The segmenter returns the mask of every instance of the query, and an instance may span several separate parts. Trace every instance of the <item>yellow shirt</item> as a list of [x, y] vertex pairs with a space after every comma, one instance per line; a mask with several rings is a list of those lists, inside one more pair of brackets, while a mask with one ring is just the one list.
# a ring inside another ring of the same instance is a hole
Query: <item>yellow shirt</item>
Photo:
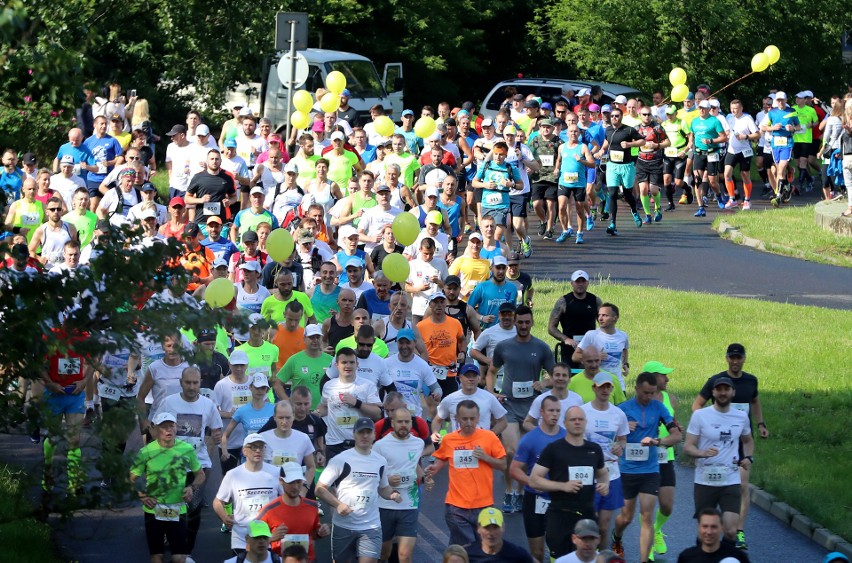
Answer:
[[481, 258], [474, 258], [467, 256], [461, 256], [453, 261], [448, 270], [449, 275], [456, 275], [460, 277], [462, 283], [461, 288], [461, 297], [466, 300], [479, 282], [486, 281], [490, 275], [490, 260]]

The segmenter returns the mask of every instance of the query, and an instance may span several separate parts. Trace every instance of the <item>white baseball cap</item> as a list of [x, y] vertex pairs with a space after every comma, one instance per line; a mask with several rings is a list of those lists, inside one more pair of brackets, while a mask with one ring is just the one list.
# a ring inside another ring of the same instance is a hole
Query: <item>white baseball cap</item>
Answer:
[[251, 433], [246, 436], [243, 441], [243, 446], [247, 446], [247, 445], [259, 442], [266, 444], [268, 444], [265, 438], [261, 434], [257, 433]]
[[230, 354], [229, 363], [233, 365], [248, 365], [249, 361], [247, 354], [243, 351], [239, 350], [235, 350]]
[[775, 93], [775, 99], [787, 99], [787, 97], [786, 93], [782, 91], [779, 91]]
[[300, 480], [305, 480], [305, 476], [301, 465], [294, 462], [285, 462], [280, 469], [280, 478], [286, 483], [291, 483]]
[[304, 329], [304, 334], [306, 337], [317, 336], [322, 336], [322, 330], [320, 325], [316, 324], [307, 324]]
[[343, 240], [359, 234], [357, 230], [353, 226], [349, 225], [344, 225], [339, 228], [338, 234], [338, 239]]
[[331, 136], [330, 138], [332, 141], [336, 140], [345, 141], [345, 135], [340, 131], [335, 131]]
[[205, 136], [210, 134], [210, 132], [209, 127], [205, 124], [201, 124], [196, 127], [196, 128], [195, 132], [197, 137], [198, 136]]
[[506, 258], [506, 257], [501, 254], [496, 256], [492, 259], [492, 266], [507, 266], [508, 268], [508, 262]]
[[257, 388], [270, 387], [267, 376], [262, 373], [255, 373], [252, 378], [250, 385]]
[[623, 95], [617, 95], [614, 101], [615, 104], [626, 104], [627, 102], [627, 98]]
[[154, 417], [152, 421], [154, 425], [159, 425], [165, 422], [171, 422], [176, 423], [176, 416], [170, 412], [160, 412]]
[[577, 270], [573, 272], [571, 277], [571, 281], [576, 281], [581, 278], [586, 280], [590, 280], [588, 273], [582, 270]]

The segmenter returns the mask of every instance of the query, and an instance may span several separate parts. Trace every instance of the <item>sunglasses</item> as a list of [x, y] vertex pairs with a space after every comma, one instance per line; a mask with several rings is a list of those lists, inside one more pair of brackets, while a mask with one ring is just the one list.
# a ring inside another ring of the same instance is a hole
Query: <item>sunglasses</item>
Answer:
[[48, 208], [48, 211], [51, 212], [60, 212], [61, 210], [61, 208], [56, 208], [57, 207], [53, 208]]
[[644, 117], [645, 116], [651, 116], [651, 114], [649, 113], [641, 113], [640, 115]]
[[140, 159], [140, 157], [139, 156], [133, 157], [128, 156], [127, 159], [127, 160], [132, 161], [139, 161]]

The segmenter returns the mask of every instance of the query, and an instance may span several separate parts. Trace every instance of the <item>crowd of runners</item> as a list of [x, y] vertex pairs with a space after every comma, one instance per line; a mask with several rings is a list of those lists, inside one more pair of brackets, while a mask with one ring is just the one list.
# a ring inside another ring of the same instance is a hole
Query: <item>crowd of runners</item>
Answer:
[[[18, 169], [16, 149], [3, 153], [8, 256], [0, 275], [8, 291], [34, 275], [71, 275], [97, 261], [103, 236], [127, 236], [126, 247], [143, 249], [176, 238], [187, 278], [176, 277], [147, 303], [203, 310], [207, 285], [225, 277], [234, 284], [234, 299], [224, 308], [247, 322], [248, 330], [216, 325], [192, 334], [177, 326], [162, 340], [142, 331], [133, 346], [94, 358], [74, 352], [82, 335], [54, 334], [67, 345], [52, 357], [43, 379], [18, 390], [65, 421], [65, 437], [32, 435], [45, 449], [45, 488], [64, 487], [71, 496], [89, 479], [92, 463], [80, 453], [80, 429], [115, 408], [137, 412], [145, 446], [135, 456], [127, 487], [139, 498], [151, 561], [191, 561], [200, 526], [215, 526], [231, 536], [232, 561], [315, 561], [315, 542], [330, 542], [334, 561], [413, 560], [422, 495], [442, 495], [450, 544], [443, 561], [624, 561], [625, 553], [642, 563], [667, 552], [664, 527], [674, 508], [675, 445], [695, 460], [694, 503], [698, 541], [677, 558], [682, 562], [748, 561], [745, 531], [755, 434], [768, 438], [756, 377], [743, 371], [747, 350], [736, 342], [726, 349], [727, 368], [706, 380], [684, 425], [675, 420], [675, 398], [667, 389], [672, 368], [646, 357], [631, 370], [628, 335], [617, 328], [620, 308], [588, 292], [589, 274], [578, 269], [552, 310], [546, 331], [555, 343], [532, 336], [535, 287], [521, 265], [533, 252], [526, 212], [531, 207], [540, 219], [539, 236], [579, 242], [602, 220], [609, 235], [617, 235], [618, 198], [625, 199], [637, 228], [663, 220], [663, 212], [693, 204], [699, 217], [714, 200], [721, 209], [750, 208], [752, 159], [774, 202], [783, 203], [795, 189], [809, 191], [818, 177], [829, 199], [840, 186], [819, 161], [829, 150], [852, 158], [852, 139], [841, 97], [833, 97], [828, 117], [810, 92], [770, 94], [754, 119], [742, 101], [731, 100], [729, 116], [702, 86], [678, 108], [656, 94], [652, 103], [622, 97], [602, 106], [590, 90], [549, 102], [509, 92], [497, 118], [477, 117], [472, 103], [421, 108], [439, 124], [426, 140], [414, 134], [415, 113], [406, 109], [394, 135], [383, 138], [349, 106], [345, 89], [336, 114], [315, 110], [311, 127], [285, 140], [247, 108], [236, 107], [217, 138], [194, 110], [171, 129], [162, 169], [144, 100], [116, 98], [96, 106], [88, 132], [76, 127], [44, 169], [30, 152]], [[267, 240], [276, 229], [289, 229], [296, 244], [291, 256], [279, 263], [267, 254]], [[422, 231], [408, 247], [397, 243], [392, 223], [403, 212], [414, 215]], [[502, 539], [507, 514], [520, 513], [529, 545], [519, 546]], [[408, 279], [394, 282], [381, 268], [392, 253], [408, 258]], [[203, 499], [214, 464], [224, 473], [210, 507]], [[639, 512], [640, 542], [626, 546], [622, 537]], [[52, 466], [61, 451], [67, 461], [68, 480], [57, 479]], [[155, 174], [168, 175], [168, 197], [150, 182]], [[436, 490], [437, 476], [446, 470], [448, 487]], [[495, 473], [505, 493], [494, 498]]]

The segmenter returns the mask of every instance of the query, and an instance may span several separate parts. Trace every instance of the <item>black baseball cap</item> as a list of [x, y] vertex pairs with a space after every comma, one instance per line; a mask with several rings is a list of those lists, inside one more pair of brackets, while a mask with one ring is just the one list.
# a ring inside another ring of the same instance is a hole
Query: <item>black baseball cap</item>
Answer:
[[184, 236], [188, 236], [195, 237], [200, 234], [200, 230], [199, 226], [195, 223], [188, 223], [184, 228], [183, 232]]
[[727, 376], [721, 376], [715, 380], [713, 384], [713, 388], [717, 387], [721, 385], [725, 385], [733, 387], [733, 382], [731, 378]]
[[458, 275], [448, 275], [444, 280], [445, 287], [446, 286], [453, 285], [461, 286], [461, 281]]
[[745, 356], [746, 352], [744, 346], [738, 343], [731, 343], [727, 349], [726, 356]]

